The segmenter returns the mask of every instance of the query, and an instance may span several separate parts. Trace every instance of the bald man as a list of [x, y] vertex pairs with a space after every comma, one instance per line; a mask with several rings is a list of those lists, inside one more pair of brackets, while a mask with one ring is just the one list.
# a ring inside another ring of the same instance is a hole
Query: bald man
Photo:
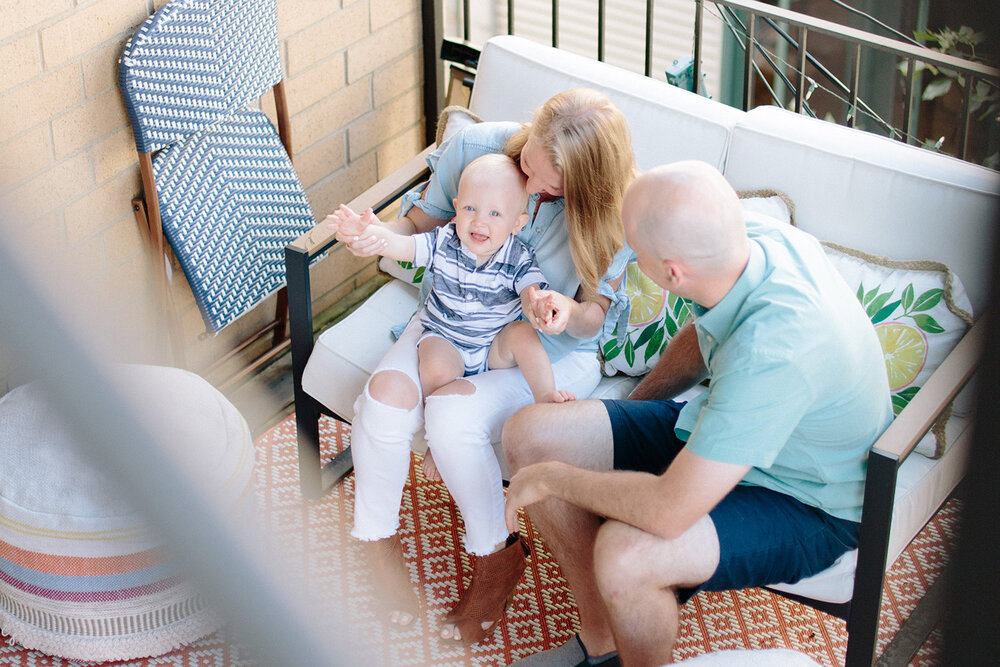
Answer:
[[[892, 411], [881, 349], [867, 316], [813, 237], [788, 225], [764, 219], [745, 219], [736, 194], [719, 172], [705, 163], [683, 162], [656, 168], [640, 176], [627, 191], [622, 212], [627, 239], [644, 274], [672, 293], [692, 300], [695, 317], [671, 342], [658, 364], [624, 401], [584, 401], [558, 406], [531, 405], [514, 415], [504, 427], [503, 444], [514, 474], [507, 495], [507, 520], [512, 529], [523, 506], [560, 563], [579, 606], [581, 633], [563, 646], [516, 663], [522, 665], [660, 665], [671, 662], [680, 605], [698, 590], [724, 590], [795, 581], [822, 571], [856, 545], [868, 449], [891, 421]], [[708, 377], [708, 390], [684, 405], [669, 399]]]

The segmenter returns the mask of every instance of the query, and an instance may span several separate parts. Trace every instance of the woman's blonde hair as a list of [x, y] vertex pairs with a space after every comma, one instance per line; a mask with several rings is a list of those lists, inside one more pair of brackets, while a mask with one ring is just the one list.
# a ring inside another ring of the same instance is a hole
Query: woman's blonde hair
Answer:
[[625, 191], [635, 177], [636, 168], [629, 129], [625, 117], [609, 98], [596, 90], [579, 88], [561, 92], [550, 99], [537, 110], [532, 122], [510, 138], [505, 147], [506, 154], [519, 163], [521, 151], [529, 137], [544, 151], [552, 165], [562, 177], [571, 254], [582, 285], [589, 296], [596, 294], [598, 283], [609, 267], [615, 254], [623, 247], [624, 232], [621, 217], [621, 206]]

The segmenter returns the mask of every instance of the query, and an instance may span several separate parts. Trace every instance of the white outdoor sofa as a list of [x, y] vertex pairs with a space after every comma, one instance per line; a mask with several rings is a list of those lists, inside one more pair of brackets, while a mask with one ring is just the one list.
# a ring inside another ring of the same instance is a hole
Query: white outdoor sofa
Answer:
[[[767, 106], [744, 112], [676, 88], [665, 83], [517, 37], [492, 38], [482, 50], [469, 109], [484, 120], [529, 120], [533, 110], [557, 91], [582, 86], [599, 89], [611, 97], [629, 119], [640, 170], [683, 159], [699, 159], [718, 167], [737, 190], [776, 190], [793, 202], [795, 224], [822, 240], [897, 260], [931, 260], [949, 266], [964, 284], [968, 302], [943, 270], [930, 270], [950, 297], [977, 316], [985, 307], [1000, 178], [996, 172], [895, 141]], [[964, 335], [964, 326], [952, 340], [963, 340], [922, 386], [893, 424], [873, 448], [870, 458], [860, 548], [846, 555], [827, 571], [793, 585], [774, 586], [776, 590], [847, 619], [849, 635], [847, 664], [871, 664], [875, 646], [884, 572], [960, 482], [970, 438], [968, 402], [960, 395], [952, 412], [951, 403], [973, 372], [978, 356], [982, 325]], [[350, 471], [349, 452], [321, 469], [317, 453], [317, 418], [324, 411], [350, 422], [354, 401], [373, 368], [392, 343], [389, 328], [406, 320], [416, 309], [416, 288], [400, 278], [387, 283], [357, 310], [313, 340], [307, 265], [334, 243], [322, 223], [286, 249], [302, 489], [313, 498]], [[426, 175], [425, 152], [351, 203], [355, 209], [384, 206]], [[859, 296], [874, 313], [897, 302], [912, 322], [932, 311], [914, 301], [928, 293], [945, 302], [937, 291], [883, 296], [869, 278]], [[624, 397], [639, 379], [620, 375], [604, 378], [593, 396]], [[910, 266], [892, 265], [873, 270], [905, 275]], [[927, 433], [941, 412], [952, 417], [934, 433]], [[930, 333], [923, 335], [929, 375]], [[941, 455], [935, 458], [912, 452], [920, 442], [920, 451]]]

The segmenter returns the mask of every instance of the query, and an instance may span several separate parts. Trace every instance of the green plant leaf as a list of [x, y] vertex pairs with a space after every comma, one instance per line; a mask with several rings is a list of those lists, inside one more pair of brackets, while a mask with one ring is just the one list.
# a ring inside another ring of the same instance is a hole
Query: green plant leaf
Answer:
[[867, 292], [862, 300], [862, 304], [865, 305], [872, 300], [878, 292], [880, 285]]
[[415, 271], [413, 279], [413, 283], [418, 283], [422, 281], [425, 271], [426, 267], [420, 267]]
[[920, 329], [926, 332], [934, 334], [939, 333], [943, 333], [945, 330], [933, 317], [927, 314], [922, 313], [913, 316], [914, 321]]
[[943, 295], [943, 289], [939, 288], [933, 288], [926, 291], [917, 298], [913, 306], [913, 311], [923, 311], [928, 310], [936, 306], [940, 301]]
[[408, 270], [413, 268], [413, 266], [412, 262], [404, 261], [397, 261], [398, 265], [402, 268]]
[[866, 311], [867, 315], [871, 318], [884, 307], [889, 298], [892, 296], [892, 290], [878, 295], [868, 305]]
[[872, 322], [874, 324], [881, 322], [891, 316], [893, 312], [897, 309], [901, 302], [901, 300], [897, 300], [888, 304], [882, 308], [870, 318]]
[[933, 100], [943, 96], [948, 93], [951, 88], [953, 79], [945, 77], [939, 77], [930, 81], [926, 86], [921, 97], [923, 101]]
[[863, 303], [864, 299], [864, 287], [863, 283], [861, 283], [858, 288], [857, 293], [856, 295], [859, 302]]
[[615, 358], [620, 354], [621, 349], [618, 345], [616, 340], [610, 340], [603, 346], [603, 354], [605, 359], [608, 360]]
[[902, 292], [901, 301], [904, 311], [908, 311], [913, 302], [914, 294], [914, 288], [912, 283], [906, 286]]
[[644, 361], [648, 363], [652, 357], [660, 352], [664, 337], [664, 328], [657, 328], [650, 340], [644, 355]]

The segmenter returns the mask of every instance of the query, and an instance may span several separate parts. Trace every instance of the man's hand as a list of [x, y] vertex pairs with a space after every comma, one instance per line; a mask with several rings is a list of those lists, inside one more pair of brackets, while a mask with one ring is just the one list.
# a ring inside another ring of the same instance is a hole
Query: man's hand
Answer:
[[510, 480], [506, 496], [505, 519], [508, 531], [512, 533], [518, 531], [518, 511], [522, 508], [547, 498], [549, 494], [545, 484], [545, 479], [555, 466], [560, 465], [556, 462], [543, 462], [525, 467], [515, 474]]
[[536, 289], [533, 285], [527, 289], [527, 307], [525, 311], [529, 322], [534, 328], [547, 334], [559, 334], [565, 330], [570, 318], [571, 310], [575, 303], [572, 299], [556, 291]]

